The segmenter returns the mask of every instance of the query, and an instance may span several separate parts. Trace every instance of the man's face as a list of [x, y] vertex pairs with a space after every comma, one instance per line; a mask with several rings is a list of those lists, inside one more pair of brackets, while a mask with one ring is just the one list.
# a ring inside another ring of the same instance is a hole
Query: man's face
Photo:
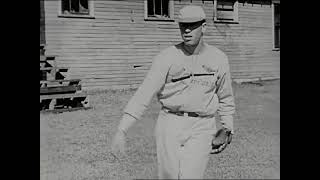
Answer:
[[181, 36], [186, 46], [187, 45], [197, 45], [199, 42], [201, 38], [203, 33], [205, 30], [205, 22], [201, 21], [197, 22], [191, 23], [179, 23], [180, 30], [181, 34]]

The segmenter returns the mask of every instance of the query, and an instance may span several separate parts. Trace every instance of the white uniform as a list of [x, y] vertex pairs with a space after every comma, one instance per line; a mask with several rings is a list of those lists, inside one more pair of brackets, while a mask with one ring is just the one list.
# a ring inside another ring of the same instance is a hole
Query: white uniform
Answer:
[[[189, 54], [184, 48], [183, 43], [164, 49], [154, 60], [150, 70], [147, 75], [144, 81], [127, 105], [124, 112], [140, 120], [140, 118], [150, 103], [152, 98], [156, 94], [163, 108], [159, 114], [155, 132], [157, 144], [158, 170], [159, 178], [175, 179], [194, 178], [202, 178], [207, 165], [212, 137], [216, 131], [214, 115], [217, 111], [221, 118], [222, 125], [233, 132], [233, 115], [235, 111], [234, 99], [232, 91], [228, 60], [227, 56], [221, 51], [213, 46], [204, 43], [199, 52], [195, 54]], [[198, 114], [198, 117], [190, 117], [185, 114], [177, 115], [167, 111], [180, 112], [193, 112]]]

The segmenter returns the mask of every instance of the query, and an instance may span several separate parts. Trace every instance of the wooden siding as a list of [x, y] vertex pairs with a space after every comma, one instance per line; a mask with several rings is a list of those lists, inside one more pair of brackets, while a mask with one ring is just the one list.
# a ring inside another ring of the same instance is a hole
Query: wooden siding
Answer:
[[[144, 0], [94, 0], [94, 19], [74, 18], [64, 18], [58, 17], [58, 1], [45, 1], [46, 29], [46, 54], [51, 55], [56, 55], [57, 63], [70, 68], [68, 75], [71, 78], [82, 78], [83, 89], [110, 88], [120, 88], [137, 87], [142, 81], [151, 64], [153, 57], [162, 49], [181, 41], [177, 22], [149, 21], [144, 21]], [[208, 30], [205, 34], [205, 39], [208, 44], [215, 45], [226, 53], [229, 57], [232, 77], [235, 81], [252, 79], [280, 77], [280, 51], [272, 51], [273, 46], [272, 31], [272, 10], [270, 5], [239, 3], [239, 24], [229, 24], [213, 23], [213, 3], [209, 1], [195, 0], [174, 1], [174, 16], [176, 17], [179, 9], [188, 4], [202, 5], [207, 15]]]

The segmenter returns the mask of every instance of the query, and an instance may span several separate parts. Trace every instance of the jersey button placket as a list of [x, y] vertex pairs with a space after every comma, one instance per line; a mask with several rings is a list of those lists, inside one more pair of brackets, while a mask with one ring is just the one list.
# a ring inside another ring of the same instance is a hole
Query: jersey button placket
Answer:
[[194, 82], [194, 65], [195, 65], [194, 61], [195, 55], [191, 55], [191, 61], [190, 65], [191, 75], [191, 82]]

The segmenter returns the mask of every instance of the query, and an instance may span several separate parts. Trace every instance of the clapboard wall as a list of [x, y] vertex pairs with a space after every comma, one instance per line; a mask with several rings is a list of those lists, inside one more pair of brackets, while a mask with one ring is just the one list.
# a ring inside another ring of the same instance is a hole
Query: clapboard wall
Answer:
[[[58, 64], [70, 67], [68, 78], [82, 78], [83, 89], [106, 89], [136, 87], [141, 83], [152, 62], [152, 58], [162, 49], [181, 41], [177, 22], [144, 21], [144, 0], [94, 0], [94, 19], [76, 18], [64, 18], [58, 17], [58, 1], [44, 1], [45, 12], [46, 50], [47, 54], [56, 56]], [[253, 80], [259, 78], [269, 78], [280, 77], [280, 58], [279, 51], [272, 51], [273, 46], [272, 21], [272, 10], [271, 5], [267, 5], [244, 3], [239, 3], [239, 24], [221, 24], [213, 23], [213, 3], [209, 1], [195, 0], [175, 0], [174, 5], [174, 13], [176, 17], [180, 8], [188, 4], [202, 5], [206, 13], [208, 26], [205, 39], [208, 44], [215, 45], [226, 53], [230, 61], [232, 80]]]

